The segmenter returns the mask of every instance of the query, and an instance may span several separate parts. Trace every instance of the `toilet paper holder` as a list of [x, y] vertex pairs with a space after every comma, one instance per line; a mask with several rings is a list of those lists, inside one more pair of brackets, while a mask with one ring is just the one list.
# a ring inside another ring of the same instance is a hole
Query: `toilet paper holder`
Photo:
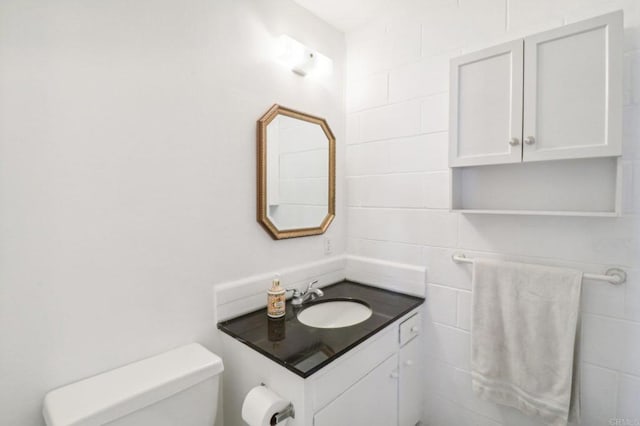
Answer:
[[282, 421], [290, 417], [295, 419], [295, 411], [293, 406], [290, 402], [285, 408], [284, 410], [273, 415], [270, 421], [270, 426], [274, 426], [278, 424]]
[[[273, 415], [270, 420], [270, 425], [273, 426], [288, 418], [295, 418], [295, 412], [293, 404], [289, 403], [283, 410]], [[260, 383], [261, 386], [266, 386], [265, 383]]]

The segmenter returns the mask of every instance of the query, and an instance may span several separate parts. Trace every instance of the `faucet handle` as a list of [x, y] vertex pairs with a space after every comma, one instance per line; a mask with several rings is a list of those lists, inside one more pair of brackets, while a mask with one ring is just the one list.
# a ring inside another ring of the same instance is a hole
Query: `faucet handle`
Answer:
[[291, 304], [295, 307], [298, 307], [302, 305], [303, 301], [304, 293], [298, 289], [296, 288], [289, 288], [284, 290], [286, 291], [284, 292], [292, 292]]
[[314, 294], [311, 295], [313, 301], [316, 297], [320, 297], [324, 296], [324, 292], [321, 289], [317, 288], [313, 288], [313, 286], [317, 284], [319, 280], [315, 280], [309, 284], [307, 288], [306, 293], [310, 293], [312, 289]]
[[292, 297], [300, 297], [301, 293], [301, 291], [296, 288], [285, 288], [285, 294], [289, 293], [287, 292], [292, 292]]

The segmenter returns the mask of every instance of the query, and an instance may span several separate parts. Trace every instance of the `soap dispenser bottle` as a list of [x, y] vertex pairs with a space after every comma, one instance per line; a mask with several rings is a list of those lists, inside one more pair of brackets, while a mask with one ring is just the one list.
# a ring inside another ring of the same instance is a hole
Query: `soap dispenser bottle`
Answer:
[[268, 292], [267, 315], [272, 318], [279, 318], [285, 316], [286, 306], [286, 302], [285, 289], [280, 286], [280, 282], [279, 277], [276, 276], [272, 281], [272, 285]]

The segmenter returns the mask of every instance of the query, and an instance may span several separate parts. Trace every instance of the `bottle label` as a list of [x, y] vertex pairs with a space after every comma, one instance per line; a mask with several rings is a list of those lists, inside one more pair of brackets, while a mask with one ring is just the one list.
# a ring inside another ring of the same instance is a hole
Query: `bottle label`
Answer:
[[280, 317], [285, 315], [286, 302], [285, 301], [285, 294], [273, 295], [270, 294], [268, 297], [268, 303], [267, 312], [268, 316], [273, 317]]

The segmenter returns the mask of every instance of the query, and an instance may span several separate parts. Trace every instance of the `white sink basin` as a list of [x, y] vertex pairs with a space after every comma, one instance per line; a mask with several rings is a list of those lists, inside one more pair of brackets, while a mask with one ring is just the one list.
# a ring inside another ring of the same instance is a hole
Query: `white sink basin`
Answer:
[[318, 303], [308, 307], [301, 311], [297, 317], [300, 322], [310, 327], [323, 328], [338, 328], [351, 326], [362, 322], [369, 318], [372, 314], [372, 310], [362, 302], [341, 300], [337, 301], [330, 301]]

